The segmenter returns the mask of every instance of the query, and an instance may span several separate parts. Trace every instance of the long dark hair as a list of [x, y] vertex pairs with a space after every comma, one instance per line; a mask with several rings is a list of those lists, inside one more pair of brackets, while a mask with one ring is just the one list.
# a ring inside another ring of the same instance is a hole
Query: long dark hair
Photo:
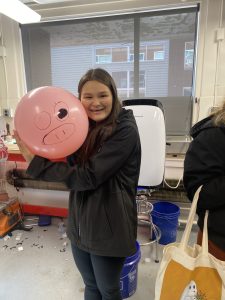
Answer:
[[99, 68], [95, 68], [97, 69], [92, 69], [88, 70], [86, 74], [81, 78], [78, 85], [78, 89], [79, 99], [81, 99], [82, 88], [86, 82], [91, 81], [97, 81], [103, 84], [108, 87], [112, 94], [113, 103], [112, 104], [112, 109], [108, 117], [100, 122], [95, 122], [89, 119], [89, 131], [87, 137], [85, 141], [77, 153], [77, 157], [78, 163], [83, 164], [87, 161], [89, 157], [96, 153], [103, 143], [112, 133], [115, 127], [117, 118], [119, 113], [121, 109], [121, 104], [118, 97], [117, 90], [115, 83], [113, 79], [109, 73], [103, 69]]

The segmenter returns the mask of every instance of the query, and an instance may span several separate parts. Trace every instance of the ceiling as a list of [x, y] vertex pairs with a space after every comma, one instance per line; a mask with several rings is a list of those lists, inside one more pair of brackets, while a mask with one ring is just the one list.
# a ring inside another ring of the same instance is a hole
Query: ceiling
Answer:
[[37, 4], [40, 5], [44, 5], [42, 6], [49, 4], [57, 5], [57, 4], [61, 5], [66, 4], [82, 5], [91, 4], [94, 2], [100, 3], [115, 2], [119, 0], [80, 0], [82, 1], [78, 0], [19, 0], [23, 3], [29, 6]]
[[105, 14], [105, 11], [112, 13], [115, 9], [120, 11], [127, 7], [131, 4], [136, 3], [135, 5], [140, 7], [139, 2], [135, 0], [76, 0], [19, 0], [35, 11], [41, 15], [42, 21], [49, 21], [58, 19], [69, 19], [74, 18], [75, 15], [79, 17], [93, 14], [96, 15], [96, 11], [100, 15], [102, 9]]
[[61, 2], [61, 3], [65, 2], [69, 2], [70, 1], [71, 3], [71, 0], [20, 0], [20, 2], [21, 2], [28, 5], [35, 4], [46, 4], [53, 3], [57, 3]]
[[[118, 38], [125, 41], [133, 40], [133, 34], [131, 29], [133, 25], [132, 20], [126, 20], [123, 22], [119, 20], [111, 22], [108, 20], [103, 20], [97, 23], [90, 23], [86, 26], [77, 24], [66, 24], [64, 27], [61, 23], [58, 27], [56, 24], [49, 26], [45, 26], [48, 21], [62, 20], [61, 19], [63, 15], [68, 16], [73, 13], [73, 7], [75, 7], [75, 12], [79, 15], [78, 11], [80, 12], [81, 16], [86, 14], [91, 17], [90, 12], [91, 7], [98, 7], [97, 4], [109, 7], [112, 3], [117, 6], [126, 1], [120, 0], [64, 0], [19, 0], [29, 6], [33, 9], [40, 13], [44, 21], [42, 25], [40, 24], [43, 29], [53, 36], [56, 44], [61, 44], [63, 39], [67, 39], [66, 43], [74, 44], [74, 36], [76, 36], [76, 43], [81, 43], [81, 45], [85, 35], [85, 41], [89, 38], [98, 40], [99, 31], [101, 34], [101, 40], [105, 34], [105, 42], [109, 40], [118, 40]], [[178, 15], [171, 13], [171, 15], [154, 17], [142, 19], [142, 37], [148, 39], [156, 39], [160, 36], [160, 39], [171, 38], [183, 35], [189, 35], [195, 31], [194, 26], [195, 28], [195, 14], [190, 14], [182, 13]], [[47, 4], [39, 4], [36, 2], [45, 2]], [[111, 32], [110, 36], [107, 35], [108, 32]], [[83, 11], [78, 10], [82, 7]], [[73, 19], [72, 17], [67, 19]]]

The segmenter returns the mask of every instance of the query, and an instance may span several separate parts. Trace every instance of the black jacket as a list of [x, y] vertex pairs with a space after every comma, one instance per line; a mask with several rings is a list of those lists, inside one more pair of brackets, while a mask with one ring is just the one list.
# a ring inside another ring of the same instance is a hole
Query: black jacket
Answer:
[[197, 210], [198, 216], [199, 214], [198, 224], [201, 229], [203, 228], [203, 223], [205, 210], [209, 210], [208, 229], [209, 239], [222, 249], [225, 250], [225, 126], [215, 127], [210, 117], [208, 117], [195, 124], [191, 130], [191, 135], [193, 139], [186, 154], [184, 165], [184, 175], [183, 180], [189, 199], [192, 201], [195, 192], [200, 185], [203, 185], [200, 195]]
[[132, 110], [122, 109], [118, 117], [116, 129], [108, 140], [105, 141], [99, 151], [82, 167], [61, 162], [53, 163], [46, 159], [36, 156], [34, 158], [30, 164], [27, 171], [32, 177], [52, 181], [64, 181], [70, 190], [68, 230], [68, 235], [72, 243], [76, 244], [79, 248], [97, 255], [108, 256], [117, 256], [124, 257], [132, 255], [137, 251], [135, 245], [137, 229], [136, 190], [139, 176], [141, 157], [141, 148], [138, 130]]

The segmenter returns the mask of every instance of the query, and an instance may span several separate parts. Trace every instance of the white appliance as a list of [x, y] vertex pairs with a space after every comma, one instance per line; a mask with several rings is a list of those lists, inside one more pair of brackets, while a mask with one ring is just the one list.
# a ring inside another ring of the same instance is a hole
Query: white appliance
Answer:
[[139, 180], [138, 187], [155, 187], [161, 184], [163, 180], [164, 175], [165, 163], [166, 143], [166, 139], [165, 120], [162, 105], [160, 101], [151, 99], [133, 99], [129, 100], [123, 100], [123, 107], [126, 109], [132, 109], [135, 117], [139, 132], [141, 143], [142, 150], [141, 167]]

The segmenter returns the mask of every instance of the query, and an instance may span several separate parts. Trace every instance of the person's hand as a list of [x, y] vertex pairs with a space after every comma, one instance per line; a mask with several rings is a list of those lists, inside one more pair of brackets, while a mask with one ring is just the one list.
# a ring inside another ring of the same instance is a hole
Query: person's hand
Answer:
[[17, 131], [14, 131], [14, 137], [16, 140], [16, 141], [21, 153], [27, 162], [30, 163], [30, 162], [33, 158], [34, 156], [30, 151], [25, 144], [20, 138]]

